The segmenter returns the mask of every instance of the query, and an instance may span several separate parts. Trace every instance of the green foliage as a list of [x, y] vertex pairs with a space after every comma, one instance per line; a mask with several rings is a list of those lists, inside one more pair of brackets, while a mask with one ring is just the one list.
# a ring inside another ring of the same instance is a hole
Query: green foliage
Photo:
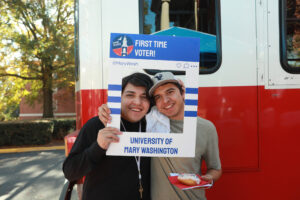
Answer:
[[75, 118], [62, 118], [60, 119], [54, 119], [34, 120], [18, 121], [0, 122], [0, 146], [9, 146], [14, 145], [18, 146], [27, 145], [36, 145], [49, 143], [53, 139], [63, 139], [65, 135], [75, 130], [76, 126]]
[[[74, 85], [74, 0], [0, 0], [0, 6], [0, 82], [0, 113], [3, 113], [4, 109], [10, 108], [14, 109], [14, 105], [18, 105], [23, 97], [26, 97], [27, 101], [31, 103], [37, 99], [42, 99], [41, 94], [51, 99], [53, 88], [69, 87]], [[52, 105], [46, 105], [51, 110], [46, 112], [52, 112]], [[53, 101], [43, 101], [50, 104]], [[48, 113], [50, 116], [54, 113]]]
[[69, 133], [75, 131], [76, 127], [76, 123], [75, 119], [71, 118], [67, 118], [65, 119], [59, 118], [61, 119], [55, 119], [53, 120], [54, 126], [53, 135], [53, 139], [62, 139]]
[[32, 145], [45, 144], [51, 141], [53, 129], [54, 126], [52, 122], [46, 121], [14, 121], [10, 122], [1, 122], [0, 125], [0, 146], [7, 145]]

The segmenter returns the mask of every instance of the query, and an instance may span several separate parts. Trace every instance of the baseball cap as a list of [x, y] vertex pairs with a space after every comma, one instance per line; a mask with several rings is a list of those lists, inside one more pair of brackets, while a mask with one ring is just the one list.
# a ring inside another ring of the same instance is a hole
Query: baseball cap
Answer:
[[169, 72], [158, 72], [160, 73], [156, 73], [153, 78], [152, 76], [153, 85], [150, 89], [149, 92], [149, 94], [151, 97], [156, 88], [162, 85], [170, 82], [173, 83], [178, 83], [178, 80], [174, 77], [173, 73]]

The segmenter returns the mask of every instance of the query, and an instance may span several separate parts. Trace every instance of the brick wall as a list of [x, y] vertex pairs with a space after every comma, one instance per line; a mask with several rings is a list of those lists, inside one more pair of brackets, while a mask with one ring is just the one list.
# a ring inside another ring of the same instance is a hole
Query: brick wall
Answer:
[[[53, 107], [54, 117], [74, 117], [76, 116], [75, 109], [75, 100], [74, 87], [70, 87], [72, 88], [67, 88], [59, 89], [55, 90], [53, 96]], [[43, 104], [38, 102], [40, 101], [36, 101], [33, 106], [30, 105], [26, 103], [25, 99], [22, 99], [20, 105], [20, 113], [19, 118], [22, 119], [35, 119], [42, 118], [43, 110]]]

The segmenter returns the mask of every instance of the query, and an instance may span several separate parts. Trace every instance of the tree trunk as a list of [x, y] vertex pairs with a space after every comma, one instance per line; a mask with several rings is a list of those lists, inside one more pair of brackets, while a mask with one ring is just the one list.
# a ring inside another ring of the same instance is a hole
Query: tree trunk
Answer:
[[52, 66], [47, 66], [46, 68], [45, 66], [45, 70], [43, 74], [43, 118], [51, 118], [54, 116], [53, 113], [53, 96], [52, 83], [53, 79], [52, 76]]

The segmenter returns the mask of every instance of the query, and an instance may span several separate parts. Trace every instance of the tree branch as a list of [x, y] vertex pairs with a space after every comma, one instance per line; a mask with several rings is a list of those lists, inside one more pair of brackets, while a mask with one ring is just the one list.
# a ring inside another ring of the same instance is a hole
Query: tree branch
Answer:
[[57, 10], [58, 14], [57, 13], [56, 25], [58, 25], [60, 21], [61, 14], [61, 10], [62, 4], [64, 2], [61, 1], [56, 3], [58, 4]]
[[28, 27], [30, 31], [33, 35], [35, 39], [35, 40], [39, 40], [38, 39], [35, 32], [31, 26], [31, 24], [27, 21], [25, 13], [22, 11], [21, 10], [22, 17], [23, 15], [23, 20], [22, 20], [25, 27]]
[[55, 69], [65, 67], [69, 65], [73, 65], [76, 63], [72, 62], [68, 62], [70, 63], [66, 63], [62, 65], [58, 65], [52, 67]]
[[0, 74], [0, 77], [7, 77], [8, 76], [13, 77], [20, 78], [24, 80], [41, 80], [41, 77], [37, 76], [38, 77], [27, 77], [15, 74], [11, 74], [7, 73], [5, 74]]

